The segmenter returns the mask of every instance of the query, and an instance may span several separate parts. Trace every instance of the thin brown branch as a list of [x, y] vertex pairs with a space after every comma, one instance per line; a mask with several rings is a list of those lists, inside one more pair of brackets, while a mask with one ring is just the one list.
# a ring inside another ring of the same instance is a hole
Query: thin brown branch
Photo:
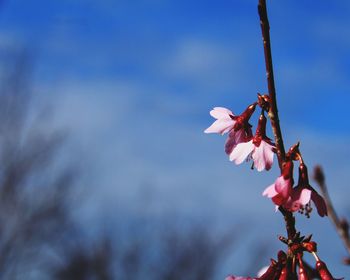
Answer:
[[344, 246], [348, 253], [350, 258], [350, 245], [349, 228], [348, 224], [346, 220], [339, 219], [339, 217], [334, 207], [330, 197], [328, 191], [325, 181], [325, 176], [323, 171], [321, 167], [317, 165], [314, 169], [314, 179], [317, 183], [318, 184], [327, 207], [328, 216], [331, 221], [335, 227], [338, 234], [344, 245]]
[[[282, 167], [285, 160], [285, 150], [280, 126], [277, 106], [276, 93], [274, 79], [272, 57], [271, 51], [270, 34], [270, 27], [267, 12], [266, 4], [266, 0], [259, 0], [258, 7], [264, 50], [265, 61], [268, 90], [270, 101], [270, 106], [269, 110], [268, 115], [270, 119], [275, 141], [276, 145], [277, 155], [279, 166], [282, 173]], [[292, 213], [284, 210], [281, 206], [279, 209], [283, 215], [286, 223], [286, 227], [288, 238], [293, 238], [296, 232], [295, 225], [295, 219]]]
[[295, 222], [295, 218], [292, 213], [293, 212], [286, 211], [283, 207], [279, 207], [279, 211], [281, 212], [284, 217], [285, 222], [286, 226], [286, 230], [288, 235], [288, 239], [292, 239], [295, 237], [296, 233]]
[[268, 91], [270, 99], [270, 108], [268, 114], [271, 121], [271, 124], [276, 144], [277, 156], [280, 168], [282, 168], [282, 165], [285, 160], [285, 152], [282, 135], [279, 122], [278, 110], [277, 108], [276, 93], [274, 79], [272, 59], [271, 51], [270, 34], [270, 29], [266, 6], [266, 0], [259, 0], [258, 9], [260, 20], [261, 29], [264, 48], [265, 61], [267, 81], [268, 87]]

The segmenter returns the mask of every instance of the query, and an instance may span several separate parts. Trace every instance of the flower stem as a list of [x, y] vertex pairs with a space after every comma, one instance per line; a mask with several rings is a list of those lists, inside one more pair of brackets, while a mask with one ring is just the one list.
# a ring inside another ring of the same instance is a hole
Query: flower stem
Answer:
[[259, 0], [258, 7], [258, 13], [259, 11], [261, 29], [264, 48], [265, 61], [267, 81], [268, 87], [268, 91], [270, 99], [270, 108], [268, 114], [271, 121], [271, 124], [276, 144], [277, 156], [280, 168], [282, 168], [282, 165], [285, 160], [285, 152], [281, 130], [280, 128], [278, 112], [276, 98], [276, 93], [274, 79], [272, 59], [271, 51], [270, 36], [270, 29], [266, 6], [266, 0]]
[[[273, 68], [272, 59], [270, 37], [270, 27], [267, 12], [266, 4], [266, 0], [259, 0], [258, 5], [258, 9], [260, 20], [261, 29], [264, 48], [265, 63], [268, 88], [268, 92], [270, 100], [270, 106], [269, 110], [268, 115], [270, 119], [275, 141], [278, 161], [281, 172], [286, 155], [280, 126], [277, 106], [275, 85], [274, 80]], [[279, 207], [280, 212], [283, 214], [286, 224], [286, 228], [289, 239], [292, 239], [296, 233], [295, 224], [295, 219], [292, 213], [282, 208], [284, 207]]]
[[285, 222], [286, 226], [286, 230], [288, 235], [288, 239], [290, 240], [294, 238], [296, 234], [295, 222], [295, 218], [292, 212], [286, 211], [283, 207], [279, 207], [279, 211], [281, 212], [284, 217]]

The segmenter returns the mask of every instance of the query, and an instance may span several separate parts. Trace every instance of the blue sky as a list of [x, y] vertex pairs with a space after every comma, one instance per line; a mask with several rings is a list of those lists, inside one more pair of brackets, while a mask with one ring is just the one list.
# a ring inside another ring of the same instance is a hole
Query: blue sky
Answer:
[[[38, 104], [50, 104], [54, 109], [54, 123], [71, 131], [72, 147], [90, 173], [85, 179], [91, 186], [91, 200], [84, 211], [87, 221], [108, 217], [112, 223], [116, 206], [136, 215], [162, 215], [166, 213], [226, 224], [235, 223], [247, 219], [263, 231], [264, 237], [273, 239], [283, 228], [281, 216], [274, 214], [271, 202], [261, 197], [261, 192], [278, 174], [277, 169], [259, 174], [249, 170], [249, 165], [236, 167], [228, 161], [223, 151], [224, 138], [217, 135], [204, 135], [203, 130], [213, 122], [208, 111], [215, 106], [226, 106], [239, 113], [256, 98], [256, 93], [267, 91], [260, 29], [255, 0], [192, 1], [148, 1], [104, 0], [19, 1], [13, 0], [3, 2], [0, 12], [0, 47], [6, 49], [25, 48], [34, 55], [34, 90]], [[276, 82], [281, 121], [287, 147], [300, 140], [303, 153], [309, 168], [318, 163], [324, 166], [332, 195], [342, 213], [349, 213], [348, 199], [350, 126], [348, 120], [350, 61], [350, 3], [345, 0], [331, 1], [289, 1], [268, 1]], [[328, 258], [339, 271], [345, 273], [338, 261], [344, 254], [340, 242], [330, 246], [327, 241], [330, 236], [337, 242], [337, 238], [328, 221], [314, 216], [310, 223], [301, 217], [302, 230], [309, 232], [319, 231], [320, 255]], [[146, 207], [139, 207], [139, 202], [145, 200]], [[274, 241], [276, 246], [271, 252], [281, 245]], [[154, 193], [147, 199], [147, 192]]]

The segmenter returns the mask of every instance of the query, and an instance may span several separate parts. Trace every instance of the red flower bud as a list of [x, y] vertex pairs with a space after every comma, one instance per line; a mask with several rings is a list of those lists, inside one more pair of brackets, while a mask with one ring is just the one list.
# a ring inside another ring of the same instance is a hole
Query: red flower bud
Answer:
[[256, 131], [256, 136], [260, 136], [262, 138], [266, 138], [266, 124], [267, 120], [265, 116], [263, 115], [265, 114], [261, 114], [259, 118], [258, 125]]
[[301, 163], [299, 167], [299, 178], [298, 185], [301, 186], [307, 186], [309, 185], [308, 172], [306, 165], [303, 163]]
[[322, 280], [335, 280], [329, 271], [326, 265], [323, 261], [320, 260], [316, 262], [316, 269], [319, 273], [320, 276]]
[[311, 253], [312, 252], [317, 252], [317, 243], [312, 241], [308, 242], [303, 242], [302, 245], [305, 250]]
[[283, 178], [287, 180], [288, 179], [292, 179], [293, 177], [293, 163], [290, 159], [290, 161], [286, 161], [283, 166], [282, 169], [282, 174]]
[[243, 128], [250, 127], [252, 126], [248, 123], [251, 116], [254, 112], [256, 107], [256, 103], [252, 103], [254, 104], [249, 105], [245, 111], [240, 115], [231, 117], [234, 121], [235, 119], [235, 123], [233, 127], [235, 131], [237, 131]]
[[310, 279], [308, 275], [306, 270], [305, 269], [304, 265], [300, 257], [299, 262], [299, 280], [308, 280]]
[[249, 121], [249, 120], [251, 116], [254, 112], [257, 104], [255, 103], [252, 104], [247, 107], [247, 108], [241, 115], [244, 119], [245, 121]]
[[267, 270], [259, 279], [260, 280], [269, 280], [274, 279], [279, 276], [280, 271], [279, 267], [279, 263], [272, 259], [271, 258], [271, 263]]
[[278, 256], [278, 261], [279, 263], [284, 265], [286, 263], [287, 257], [286, 253], [281, 250], [278, 252], [277, 258]]
[[289, 278], [288, 279], [288, 274], [289, 274], [286, 265], [282, 270], [279, 278], [277, 279], [282, 280], [288, 280]]
[[286, 263], [282, 270], [279, 278], [277, 279], [282, 280], [297, 280], [297, 277], [295, 273], [292, 268], [292, 261], [291, 259], [287, 259]]
[[299, 141], [298, 143], [292, 146], [287, 153], [286, 156], [289, 160], [299, 160], [299, 155], [298, 157], [299, 149]]

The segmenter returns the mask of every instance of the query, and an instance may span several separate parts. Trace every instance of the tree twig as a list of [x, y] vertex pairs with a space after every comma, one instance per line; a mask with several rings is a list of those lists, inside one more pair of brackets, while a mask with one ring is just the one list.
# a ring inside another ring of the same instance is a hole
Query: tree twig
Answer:
[[[268, 115], [270, 119], [275, 141], [278, 161], [281, 172], [282, 172], [283, 163], [285, 162], [285, 150], [279, 120], [276, 97], [276, 93], [274, 79], [272, 59], [270, 37], [270, 27], [267, 12], [266, 4], [266, 0], [259, 0], [258, 7], [264, 50], [265, 63], [269, 97], [270, 99], [270, 106], [269, 110]], [[286, 227], [288, 238], [293, 238], [296, 232], [295, 225], [295, 219], [292, 213], [284, 210], [282, 207], [278, 207], [280, 211], [284, 217], [286, 223]]]
[[276, 98], [276, 93], [274, 79], [272, 59], [271, 51], [270, 34], [270, 29], [266, 6], [266, 0], [259, 0], [258, 9], [260, 20], [261, 29], [264, 48], [265, 61], [267, 81], [268, 87], [268, 91], [270, 99], [270, 108], [268, 114], [271, 121], [271, 124], [276, 144], [277, 156], [280, 168], [282, 168], [282, 165], [285, 160], [285, 152], [282, 135], [279, 122], [278, 112]]
[[321, 167], [317, 165], [314, 169], [314, 179], [317, 183], [318, 184], [326, 204], [327, 208], [328, 216], [331, 221], [335, 227], [338, 234], [343, 243], [345, 248], [348, 252], [349, 256], [345, 262], [345, 263], [349, 264], [350, 255], [350, 244], [349, 227], [348, 222], [344, 219], [339, 219], [339, 218], [334, 207], [329, 195], [327, 187], [325, 181], [325, 176], [323, 171]]

